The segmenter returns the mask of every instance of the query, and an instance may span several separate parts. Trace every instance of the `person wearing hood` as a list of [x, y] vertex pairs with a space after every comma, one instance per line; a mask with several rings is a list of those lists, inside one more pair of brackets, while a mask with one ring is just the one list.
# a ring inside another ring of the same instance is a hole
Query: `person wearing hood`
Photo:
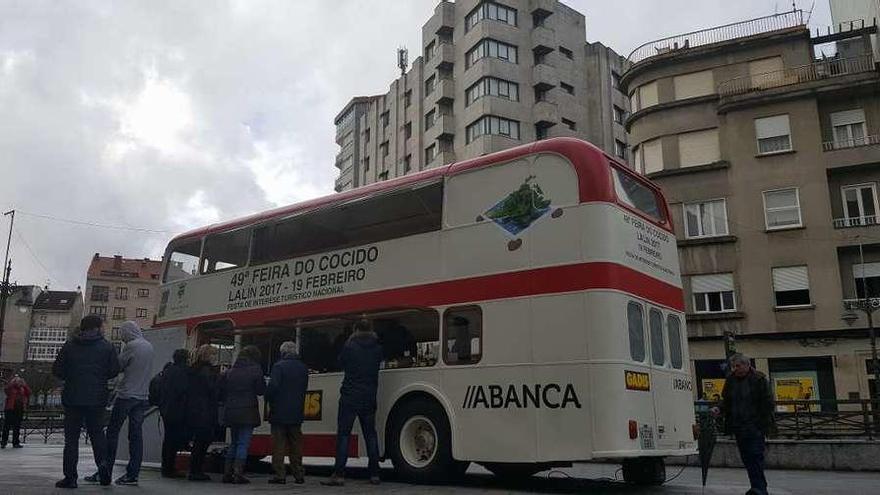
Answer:
[[253, 429], [261, 424], [258, 396], [263, 396], [267, 388], [260, 362], [262, 357], [258, 347], [250, 345], [241, 350], [233, 366], [221, 376], [219, 385], [220, 401], [223, 405], [222, 424], [230, 429], [230, 443], [227, 450], [223, 482], [241, 484], [250, 483], [243, 475]]
[[268, 482], [274, 484], [286, 484], [286, 469], [284, 461], [285, 455], [289, 455], [295, 481], [298, 485], [304, 483], [304, 472], [302, 464], [302, 434], [301, 427], [304, 417], [305, 396], [308, 388], [308, 367], [298, 358], [296, 343], [292, 341], [286, 341], [281, 344], [279, 351], [281, 358], [273, 365], [266, 394], [266, 402], [268, 406], [272, 440], [272, 464], [276, 475]]
[[375, 427], [375, 417], [377, 406], [378, 372], [383, 356], [382, 348], [368, 321], [360, 320], [354, 324], [354, 332], [345, 344], [339, 358], [339, 363], [345, 373], [341, 388], [338, 408], [336, 452], [334, 472], [329, 480], [321, 483], [330, 486], [340, 486], [344, 484], [344, 472], [348, 457], [349, 438], [355, 419], [359, 419], [369, 459], [370, 484], [379, 484], [379, 458], [378, 439]]
[[[124, 345], [118, 359], [123, 375], [116, 388], [116, 397], [106, 432], [107, 436], [107, 452], [106, 461], [112, 469], [115, 463], [120, 430], [128, 418], [128, 436], [129, 458], [125, 473], [115, 481], [118, 485], [137, 485], [143, 456], [143, 445], [142, 426], [145, 414], [149, 406], [147, 398], [153, 363], [154, 350], [152, 344], [145, 339], [139, 326], [134, 321], [125, 321], [118, 330]], [[99, 472], [83, 479], [89, 482], [99, 482]]]
[[120, 373], [120, 364], [115, 348], [104, 338], [102, 330], [103, 321], [98, 315], [88, 315], [82, 319], [79, 329], [74, 334], [61, 348], [53, 365], [53, 375], [63, 381], [62, 404], [64, 408], [64, 432], [65, 442], [63, 456], [64, 478], [56, 483], [57, 488], [77, 488], [77, 469], [81, 428], [85, 423], [92, 447], [101, 485], [110, 485], [112, 466], [106, 463], [107, 443], [103, 428], [104, 411], [109, 397], [108, 381]]
[[23, 419], [24, 413], [30, 398], [31, 391], [26, 382], [16, 374], [8, 383], [4, 389], [6, 397], [4, 407], [4, 418], [2, 434], [2, 440], [0, 440], [0, 448], [5, 449], [8, 443], [10, 430], [12, 430], [12, 440], [13, 448], [21, 448], [20, 437], [20, 427]]
[[168, 478], [182, 478], [182, 474], [178, 473], [175, 466], [177, 454], [187, 444], [189, 437], [187, 426], [187, 412], [189, 407], [188, 390], [190, 370], [188, 366], [189, 352], [185, 349], [176, 349], [172, 356], [172, 362], [164, 368], [162, 373], [159, 409], [164, 428], [164, 432], [162, 445], [161, 476]]

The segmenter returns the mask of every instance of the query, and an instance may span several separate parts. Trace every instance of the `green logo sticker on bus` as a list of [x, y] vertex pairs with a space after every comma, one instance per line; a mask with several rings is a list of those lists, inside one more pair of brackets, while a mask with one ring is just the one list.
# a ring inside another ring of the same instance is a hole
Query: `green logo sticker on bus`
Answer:
[[540, 185], [532, 182], [536, 177], [530, 174], [518, 189], [512, 192], [485, 212], [485, 216], [511, 235], [516, 236], [529, 227], [548, 212], [551, 208], [551, 200], [545, 197]]

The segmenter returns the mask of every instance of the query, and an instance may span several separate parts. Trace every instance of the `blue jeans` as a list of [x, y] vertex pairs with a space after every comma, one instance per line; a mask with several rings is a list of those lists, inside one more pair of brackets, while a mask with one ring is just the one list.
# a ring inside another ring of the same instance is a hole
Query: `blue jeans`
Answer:
[[359, 419], [369, 459], [369, 471], [371, 476], [377, 476], [379, 472], [379, 456], [378, 439], [375, 427], [375, 407], [360, 407], [348, 404], [340, 399], [337, 420], [337, 434], [335, 468], [335, 473], [340, 476], [344, 476], [344, 471], [348, 458], [348, 450], [350, 435], [355, 419]]
[[129, 422], [128, 429], [129, 459], [126, 469], [126, 474], [129, 478], [138, 479], [143, 457], [143, 442], [142, 427], [145, 413], [149, 406], [148, 401], [134, 398], [117, 398], [115, 402], [107, 428], [107, 464], [112, 472], [116, 458], [119, 434], [123, 424], [127, 418]]
[[751, 489], [761, 495], [767, 495], [767, 482], [764, 473], [764, 463], [765, 439], [763, 434], [757, 427], [751, 426], [745, 426], [735, 430], [735, 438], [742, 462], [747, 471], [750, 482]]
[[227, 460], [236, 460], [243, 461], [247, 459], [248, 451], [253, 431], [254, 426], [230, 426], [230, 444], [227, 450], [226, 457]]

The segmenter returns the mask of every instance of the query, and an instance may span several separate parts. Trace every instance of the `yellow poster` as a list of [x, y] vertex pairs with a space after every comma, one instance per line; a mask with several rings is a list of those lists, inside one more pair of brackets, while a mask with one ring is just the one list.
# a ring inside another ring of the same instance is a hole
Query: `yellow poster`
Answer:
[[[786, 378], [778, 378], [774, 380], [775, 388], [775, 400], [780, 401], [809, 400], [813, 400], [817, 399], [815, 391], [813, 378], [809, 377], [790, 377]], [[795, 404], [777, 404], [777, 411], [784, 412], [795, 412]], [[812, 405], [797, 405], [798, 410], [811, 410]]]
[[702, 379], [701, 383], [704, 400], [715, 401], [720, 401], [722, 397], [722, 393], [725, 382], [725, 379], [721, 378], [715, 379]]

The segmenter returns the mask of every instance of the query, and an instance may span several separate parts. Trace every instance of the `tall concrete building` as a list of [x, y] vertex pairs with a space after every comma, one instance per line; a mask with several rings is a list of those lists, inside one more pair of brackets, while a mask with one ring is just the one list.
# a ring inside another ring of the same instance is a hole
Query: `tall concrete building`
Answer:
[[0, 363], [21, 363], [25, 360], [28, 334], [31, 325], [34, 303], [42, 292], [42, 288], [38, 286], [23, 285], [15, 287], [7, 300], [3, 334], [0, 339]]
[[105, 320], [109, 338], [118, 348], [122, 344], [118, 331], [120, 324], [127, 320], [135, 321], [143, 328], [150, 328], [158, 305], [160, 277], [162, 264], [161, 260], [139, 259], [126, 259], [121, 256], [103, 257], [96, 253], [91, 262], [88, 270], [86, 290], [86, 313], [100, 316]]
[[55, 360], [58, 352], [67, 340], [71, 331], [79, 325], [83, 312], [83, 301], [82, 294], [78, 291], [63, 291], [43, 290], [33, 304], [31, 322], [27, 337], [26, 361], [38, 361], [51, 362]]
[[392, 83], [387, 94], [353, 98], [335, 118], [337, 144], [341, 147], [335, 162], [340, 174], [336, 182], [337, 192], [409, 173], [487, 154], [539, 139], [558, 136], [571, 136], [592, 140], [610, 153], [626, 156], [626, 139], [622, 124], [613, 125], [615, 104], [626, 114], [629, 100], [615, 95], [613, 70], [621, 71], [625, 62], [604, 46], [586, 43], [585, 16], [556, 0], [506, 0], [502, 2], [473, 0], [441, 1], [423, 28], [420, 55], [402, 68], [402, 75]]
[[[880, 297], [880, 224], [877, 220], [880, 173], [880, 77], [869, 39], [875, 28], [849, 29], [812, 38], [801, 12], [797, 11], [649, 42], [629, 55], [631, 66], [621, 77], [621, 86], [631, 97], [632, 113], [626, 121], [633, 148], [632, 165], [662, 186], [672, 206], [683, 279], [692, 364], [699, 395], [712, 395], [724, 373], [725, 339], [734, 337], [736, 348], [754, 357], [757, 368], [769, 374], [778, 398], [868, 398], [872, 390], [867, 322], [863, 313], [851, 313], [844, 302], [861, 296]], [[852, 52], [816, 60], [813, 47], [830, 43], [846, 43]]]

